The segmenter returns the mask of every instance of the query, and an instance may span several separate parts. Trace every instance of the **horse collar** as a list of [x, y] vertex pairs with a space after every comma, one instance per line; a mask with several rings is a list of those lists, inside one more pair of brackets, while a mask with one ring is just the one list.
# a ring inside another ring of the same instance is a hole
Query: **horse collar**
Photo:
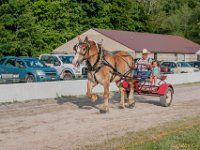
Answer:
[[98, 69], [99, 71], [99, 67], [97, 67], [97, 65], [99, 62], [102, 52], [102, 47], [98, 45], [97, 44], [98, 54], [96, 61], [92, 67], [91, 63], [87, 60], [86, 62], [88, 69], [88, 71], [93, 71], [97, 72]]

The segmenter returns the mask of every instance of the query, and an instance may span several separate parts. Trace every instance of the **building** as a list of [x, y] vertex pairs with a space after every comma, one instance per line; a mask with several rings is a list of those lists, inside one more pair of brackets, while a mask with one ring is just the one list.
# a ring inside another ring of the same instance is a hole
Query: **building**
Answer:
[[[200, 60], [200, 45], [182, 37], [178, 36], [158, 34], [135, 32], [115, 30], [98, 29], [94, 28], [87, 31], [80, 35], [83, 40], [86, 36], [88, 36], [90, 40], [91, 39], [97, 42], [101, 42], [103, 39], [103, 47], [108, 50], [111, 51], [115, 51], [119, 50], [128, 51], [135, 58], [140, 58], [142, 49], [146, 48], [147, 49], [151, 52], [151, 57], [160, 60], [187, 60], [185, 61], [194, 60]], [[78, 40], [79, 39], [75, 38], [62, 45], [53, 51], [53, 53], [73, 53], [73, 46], [78, 43]]]

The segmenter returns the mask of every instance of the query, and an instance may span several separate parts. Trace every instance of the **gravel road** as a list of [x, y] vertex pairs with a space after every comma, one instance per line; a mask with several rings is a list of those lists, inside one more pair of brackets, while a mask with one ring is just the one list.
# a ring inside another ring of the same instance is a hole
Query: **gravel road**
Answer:
[[194, 85], [184, 85], [175, 87], [175, 92], [173, 101], [171, 107], [161, 107], [159, 104], [159, 99], [155, 97], [134, 96], [137, 102], [134, 109], [125, 108], [124, 110], [118, 109], [119, 93], [112, 93], [110, 103], [110, 112], [106, 114], [100, 114], [98, 110], [102, 102], [102, 96], [96, 104], [92, 104], [86, 97], [64, 97], [55, 99], [43, 100], [36, 100], [22, 103], [18, 103], [0, 106], [0, 150], [69, 150], [81, 147], [85, 145], [96, 143], [100, 143], [110, 138], [121, 136], [130, 131], [138, 131], [153, 127], [159, 126], [165, 123], [191, 116], [195, 116], [200, 114], [200, 84]]

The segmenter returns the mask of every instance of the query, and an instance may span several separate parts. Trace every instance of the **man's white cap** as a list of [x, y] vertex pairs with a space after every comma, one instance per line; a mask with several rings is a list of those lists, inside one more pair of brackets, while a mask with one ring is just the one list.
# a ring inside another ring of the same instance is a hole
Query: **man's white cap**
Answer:
[[143, 49], [142, 52], [142, 54], [149, 54], [151, 52], [146, 49]]

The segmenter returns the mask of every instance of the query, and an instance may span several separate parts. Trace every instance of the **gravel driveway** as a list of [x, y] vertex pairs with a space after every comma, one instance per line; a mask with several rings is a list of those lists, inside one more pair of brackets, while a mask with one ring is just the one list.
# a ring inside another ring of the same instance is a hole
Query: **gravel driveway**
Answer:
[[7, 105], [0, 105], [0, 150], [50, 150], [54, 149], [63, 150], [68, 150], [80, 147], [84, 145], [103, 142], [103, 141], [113, 137], [121, 136], [130, 131], [138, 131], [161, 125], [167, 122], [184, 118], [190, 116], [195, 116], [200, 114], [200, 84], [195, 85], [191, 85], [175, 86], [175, 92], [174, 99], [171, 107], [161, 107], [159, 104], [159, 99], [154, 97], [134, 96], [137, 102], [134, 109], [123, 109], [125, 110], [118, 109], [119, 102], [118, 104], [119, 97], [118, 93], [112, 93], [110, 103], [110, 112], [106, 114], [99, 114], [98, 108], [101, 106], [102, 100], [101, 98], [96, 104], [92, 104], [86, 97], [68, 97], [46, 100], [37, 100], [24, 103], [19, 103]]

